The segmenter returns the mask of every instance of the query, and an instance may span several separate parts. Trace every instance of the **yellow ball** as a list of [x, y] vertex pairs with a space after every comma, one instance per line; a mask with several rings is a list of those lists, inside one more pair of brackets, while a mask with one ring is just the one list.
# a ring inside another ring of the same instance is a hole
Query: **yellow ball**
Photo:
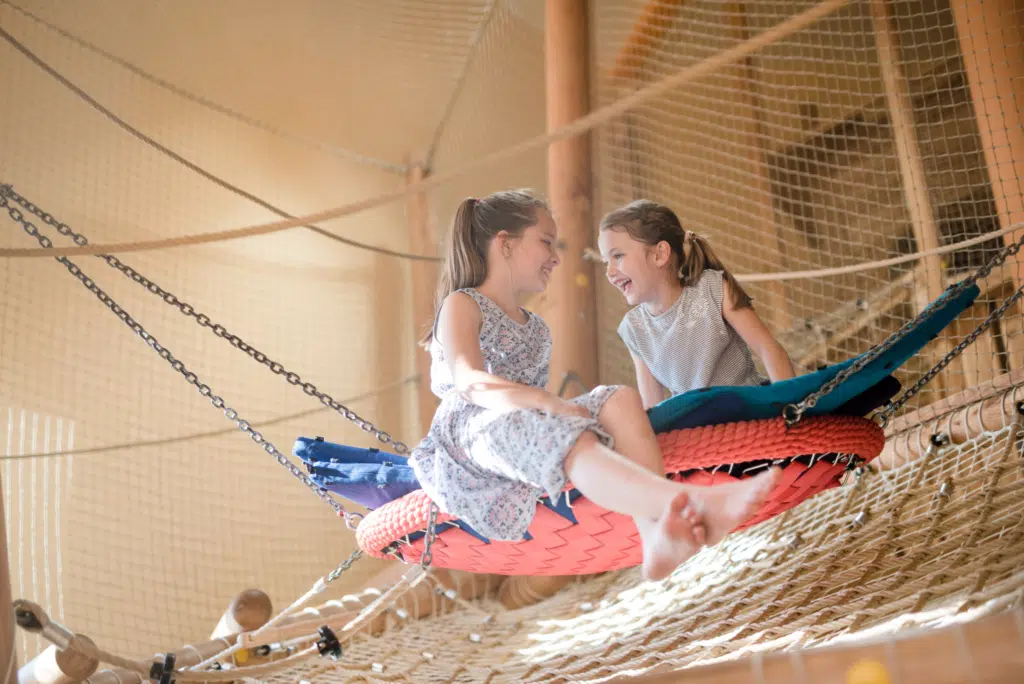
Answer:
[[886, 667], [881, 663], [875, 660], [862, 660], [855, 663], [847, 670], [846, 677], [846, 684], [890, 684], [891, 681]]
[[575, 282], [578, 287], [586, 287], [589, 283], [589, 278], [584, 274], [581, 273], [576, 275]]

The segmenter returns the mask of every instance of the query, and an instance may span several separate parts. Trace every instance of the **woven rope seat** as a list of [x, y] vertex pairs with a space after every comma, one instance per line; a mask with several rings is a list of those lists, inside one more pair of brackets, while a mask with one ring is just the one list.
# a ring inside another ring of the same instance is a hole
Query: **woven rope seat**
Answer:
[[[884, 434], [880, 427], [868, 419], [852, 416], [824, 416], [808, 418], [790, 427], [780, 418], [735, 422], [669, 431], [658, 435], [668, 477], [693, 484], [712, 486], [748, 477], [774, 463], [783, 469], [782, 479], [760, 510], [737, 529], [748, 527], [780, 513], [825, 490], [838, 486], [844, 473], [874, 459], [884, 447]], [[557, 502], [543, 496], [524, 540], [512, 542], [486, 540], [455, 517], [442, 513], [437, 514], [432, 552], [433, 566], [481, 573], [545, 575], [570, 575], [602, 572], [636, 566], [642, 561], [638, 532], [630, 518], [594, 505], [569, 484]], [[381, 558], [396, 557], [407, 563], [420, 561], [432, 502], [424, 490], [416, 490], [369, 513], [355, 531], [360, 547], [369, 555]]]

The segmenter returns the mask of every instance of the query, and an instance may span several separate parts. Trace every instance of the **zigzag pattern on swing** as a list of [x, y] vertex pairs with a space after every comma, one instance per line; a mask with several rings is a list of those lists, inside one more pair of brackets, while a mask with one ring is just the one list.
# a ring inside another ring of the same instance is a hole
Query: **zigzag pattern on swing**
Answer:
[[[702, 485], [713, 485], [744, 477], [773, 463], [784, 468], [781, 481], [758, 512], [736, 529], [744, 529], [782, 513], [839, 484], [843, 474], [874, 459], [881, 451], [885, 440], [881, 429], [871, 421], [857, 417], [824, 416], [805, 419], [789, 427], [782, 418], [746, 421], [659, 433], [667, 475]], [[431, 547], [432, 565], [483, 573], [542, 575], [576, 575], [616, 570], [638, 565], [642, 559], [639, 537], [630, 517], [608, 511], [570, 489], [565, 492], [571, 505], [543, 500], [523, 542], [490, 541], [468, 531], [449, 514], [438, 514], [438, 533]], [[431, 502], [424, 490], [417, 490], [370, 512], [355, 532], [362, 550], [381, 559], [395, 553], [405, 562], [418, 562], [425, 550], [424, 530], [428, 529]]]

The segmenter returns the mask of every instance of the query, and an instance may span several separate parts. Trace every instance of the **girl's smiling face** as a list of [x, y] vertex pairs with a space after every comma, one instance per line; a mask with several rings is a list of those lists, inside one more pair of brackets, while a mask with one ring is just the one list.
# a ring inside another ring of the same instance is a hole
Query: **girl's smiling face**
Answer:
[[613, 228], [600, 231], [598, 241], [599, 249], [603, 260], [606, 264], [606, 276], [609, 282], [621, 292], [630, 306], [634, 306], [652, 299], [656, 293], [657, 286], [663, 277], [661, 273], [663, 266], [659, 261], [669, 261], [667, 254], [664, 259], [659, 259], [659, 252], [668, 251], [659, 249], [662, 245], [652, 247], [632, 238], [628, 233], [623, 230]]

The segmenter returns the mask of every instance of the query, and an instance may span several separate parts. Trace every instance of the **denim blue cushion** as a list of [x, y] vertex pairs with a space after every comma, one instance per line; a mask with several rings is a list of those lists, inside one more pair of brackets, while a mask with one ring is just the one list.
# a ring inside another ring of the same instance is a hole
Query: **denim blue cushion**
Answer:
[[404, 457], [373, 449], [368, 449], [335, 444], [319, 438], [311, 439], [300, 436], [293, 447], [293, 454], [303, 461], [312, 481], [317, 485], [371, 510], [420, 488], [417, 478]]
[[305, 462], [365, 463], [391, 463], [397, 465], [407, 465], [407, 458], [399, 455], [381, 451], [375, 448], [363, 448], [341, 445], [325, 441], [322, 437], [311, 438], [298, 437], [293, 448], [293, 454]]

